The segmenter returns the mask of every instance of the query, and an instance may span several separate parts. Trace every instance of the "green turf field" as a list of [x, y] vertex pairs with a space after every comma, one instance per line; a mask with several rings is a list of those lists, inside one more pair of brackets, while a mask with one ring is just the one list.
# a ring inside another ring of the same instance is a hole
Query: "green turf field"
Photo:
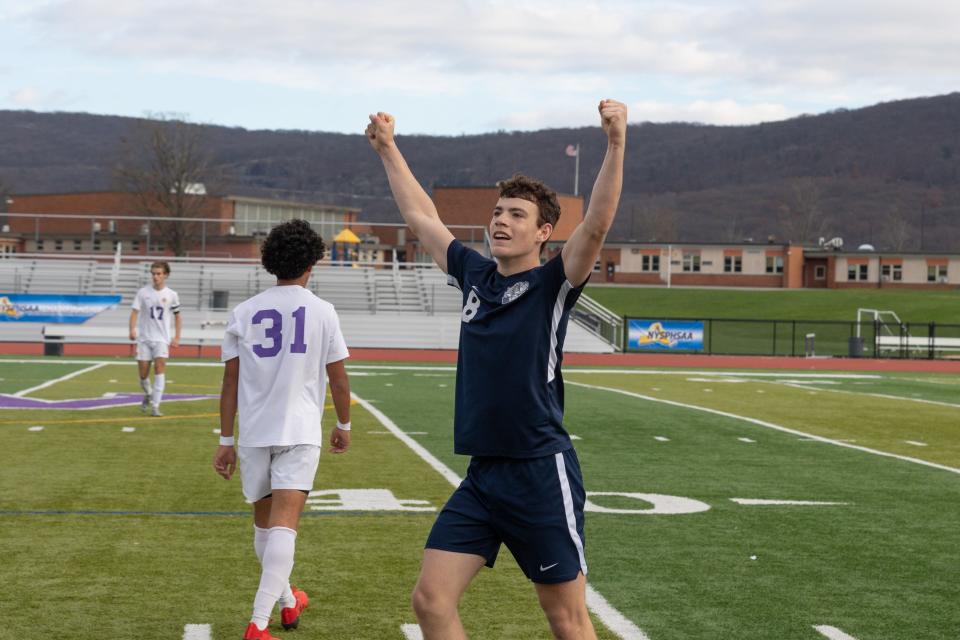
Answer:
[[[590, 584], [597, 594], [630, 622], [611, 631], [596, 617], [599, 637], [659, 640], [818, 640], [817, 625], [828, 625], [857, 640], [928, 640], [960, 638], [960, 375], [654, 371], [568, 368], [565, 373], [568, 429], [575, 437], [589, 495], [586, 531]], [[6, 453], [0, 475], [0, 617], [2, 638], [183, 638], [187, 624], [209, 625], [211, 639], [239, 638], [246, 623], [259, 575], [252, 545], [252, 527], [237, 479], [225, 483], [209, 467], [216, 445], [216, 399], [164, 403], [165, 418], [144, 418], [136, 405], [92, 410], [0, 409], [0, 449]], [[343, 510], [321, 502], [302, 521], [292, 582], [308, 591], [312, 600], [299, 631], [277, 635], [292, 638], [405, 638], [403, 627], [416, 621], [407, 601], [417, 574], [422, 545], [436, 512], [453, 488], [446, 476], [464, 473], [467, 460], [452, 454], [453, 368], [355, 363], [349, 369], [355, 395], [353, 449], [345, 456], [322, 456], [314, 499], [341, 499]], [[545, 638], [550, 636], [529, 584], [504, 549], [494, 570], [483, 570], [463, 603], [462, 616], [471, 638]], [[14, 394], [73, 373], [79, 374], [25, 395], [52, 401], [138, 391], [134, 366], [124, 360], [68, 364], [53, 359], [34, 364], [0, 359], [0, 392]], [[167, 393], [217, 394], [221, 368], [175, 361], [169, 366]], [[835, 504], [748, 504], [744, 500], [827, 502]], [[355, 490], [381, 490], [358, 509]]]
[[858, 307], [895, 311], [903, 322], [925, 324], [931, 322], [951, 324], [960, 322], [960, 293], [956, 290], [833, 289], [771, 290], [710, 289], [588, 286], [586, 294], [619, 315], [638, 317], [712, 318], [784, 320], [856, 321]]

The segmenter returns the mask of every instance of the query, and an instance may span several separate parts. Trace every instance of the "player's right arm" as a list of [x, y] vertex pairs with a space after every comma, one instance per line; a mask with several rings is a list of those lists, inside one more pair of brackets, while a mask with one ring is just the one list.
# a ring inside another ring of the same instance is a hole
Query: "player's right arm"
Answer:
[[128, 324], [130, 340], [137, 340], [137, 325], [139, 312], [140, 298], [140, 292], [139, 289], [132, 304], [132, 309]]
[[136, 329], [138, 320], [138, 312], [135, 308], [131, 312], [129, 320], [129, 340], [137, 340], [137, 333]]
[[393, 116], [383, 112], [369, 115], [370, 123], [366, 129], [366, 134], [371, 145], [382, 160], [394, 198], [404, 220], [417, 236], [427, 251], [442, 270], [447, 271], [447, 250], [454, 237], [442, 222], [433, 202], [416, 179], [398, 148], [394, 138], [395, 120]]
[[[234, 423], [237, 411], [240, 361], [238, 356], [225, 361], [225, 366], [220, 399], [220, 437], [234, 437]], [[213, 466], [216, 472], [228, 481], [236, 470], [236, 451], [233, 445], [219, 445], [213, 460]]]

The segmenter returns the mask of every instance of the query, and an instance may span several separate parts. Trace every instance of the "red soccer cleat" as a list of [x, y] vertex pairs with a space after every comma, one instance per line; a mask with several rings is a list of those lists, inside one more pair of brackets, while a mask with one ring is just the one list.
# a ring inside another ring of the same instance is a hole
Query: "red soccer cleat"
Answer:
[[261, 630], [252, 622], [250, 622], [247, 627], [242, 640], [280, 640], [269, 633], [268, 629]]
[[281, 608], [281, 621], [282, 627], [286, 630], [297, 629], [302, 611], [308, 607], [309, 601], [307, 594], [303, 591], [291, 586], [292, 593], [296, 600], [295, 607]]

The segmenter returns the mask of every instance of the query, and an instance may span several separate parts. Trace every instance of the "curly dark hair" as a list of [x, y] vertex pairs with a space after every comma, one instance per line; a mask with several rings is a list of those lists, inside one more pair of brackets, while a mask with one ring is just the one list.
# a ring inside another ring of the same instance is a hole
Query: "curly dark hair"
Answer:
[[280, 224], [272, 229], [261, 246], [261, 262], [266, 270], [281, 280], [290, 280], [298, 278], [317, 262], [323, 258], [326, 248], [321, 237], [313, 230], [307, 220], [295, 219]]
[[500, 191], [499, 198], [520, 198], [536, 204], [538, 208], [538, 226], [548, 223], [555, 227], [561, 215], [561, 211], [556, 192], [542, 182], [519, 173], [515, 173], [509, 180], [500, 181], [496, 184]]

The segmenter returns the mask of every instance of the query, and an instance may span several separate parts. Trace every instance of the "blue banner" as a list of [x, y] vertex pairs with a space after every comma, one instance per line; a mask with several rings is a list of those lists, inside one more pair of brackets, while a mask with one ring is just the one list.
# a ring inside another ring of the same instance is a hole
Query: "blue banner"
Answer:
[[700, 321], [684, 321], [637, 319], [628, 319], [628, 350], [636, 351], [653, 350], [704, 350], [704, 323]]
[[122, 300], [120, 295], [68, 295], [46, 294], [0, 294], [0, 322], [36, 322], [80, 324], [101, 312], [118, 304]]

